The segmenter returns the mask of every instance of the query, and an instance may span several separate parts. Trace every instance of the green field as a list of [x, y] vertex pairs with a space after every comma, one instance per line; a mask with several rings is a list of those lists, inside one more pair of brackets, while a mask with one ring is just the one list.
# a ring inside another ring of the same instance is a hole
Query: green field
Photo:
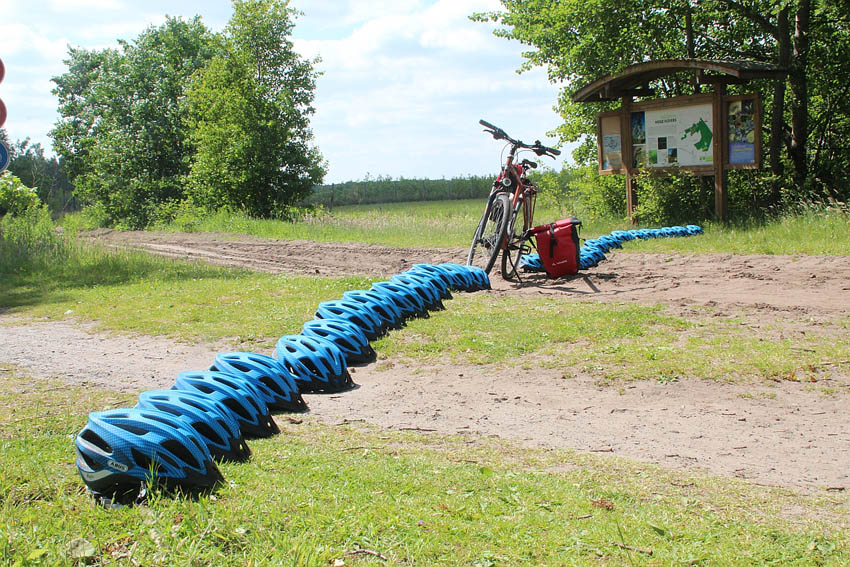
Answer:
[[[335, 207], [332, 212], [321, 211], [294, 222], [253, 219], [230, 213], [186, 217], [160, 228], [175, 231], [212, 232], [255, 235], [259, 237], [301, 240], [360, 242], [398, 247], [467, 247], [484, 205], [484, 200], [452, 200]], [[629, 243], [624, 247], [624, 251], [675, 251], [701, 253], [712, 252], [773, 254], [850, 255], [850, 215], [833, 208], [826, 211], [811, 211], [766, 221], [731, 224], [704, 223], [705, 234], [696, 239], [671, 238]], [[590, 238], [618, 230], [634, 228], [621, 218], [585, 221], [580, 236]], [[535, 215], [535, 224], [542, 224], [570, 216], [570, 211], [538, 206]], [[74, 228], [85, 225], [79, 214], [69, 218], [65, 223]]]
[[[814, 490], [808, 494], [694, 473], [675, 472], [622, 459], [563, 450], [530, 449], [491, 439], [381, 430], [355, 424], [322, 425], [309, 416], [278, 416], [282, 435], [250, 442], [254, 455], [250, 463], [222, 465], [227, 483], [213, 494], [195, 500], [156, 494], [147, 507], [110, 510], [93, 507], [73, 466], [73, 436], [84, 425], [88, 411], [134, 405], [136, 396], [62, 385], [29, 377], [22, 369], [0, 365], [0, 564], [9, 565], [512, 565], [847, 565], [850, 561], [848, 500], [846, 494]], [[660, 306], [556, 300], [550, 298], [456, 293], [445, 309], [373, 343], [382, 359], [419, 363], [482, 364], [495, 370], [517, 364], [579, 369], [596, 377], [601, 387], [633, 380], [703, 379], [766, 382], [793, 376], [817, 381], [821, 361], [850, 359], [847, 319], [822, 323], [824, 332], [763, 341], [734, 317], [709, 313], [692, 319], [668, 313]], [[222, 342], [247, 350], [269, 349], [280, 335], [297, 331], [319, 302], [371, 284], [371, 279], [280, 276], [192, 264], [128, 252], [115, 252], [70, 241], [46, 246], [24, 241], [5, 246], [0, 264], [0, 309], [15, 317], [93, 321], [103, 330], [166, 336], [190, 342]], [[759, 252], [772, 241], [786, 237], [788, 254], [832, 245], [819, 253], [840, 253], [848, 218], [821, 214], [752, 227], [709, 226], [707, 236], [637, 244], [646, 249], [689, 243], [699, 249], [742, 247], [742, 251]], [[336, 209], [333, 220], [388, 239], [410, 238], [425, 225], [471, 218], [475, 202]], [[292, 225], [230, 218], [233, 228], [272, 237], [285, 226], [307, 239], [314, 219]], [[420, 233], [421, 245], [438, 246], [439, 231]], [[346, 230], [329, 227], [328, 239], [345, 239]], [[222, 230], [223, 217], [197, 229]], [[527, 328], [546, 329], [542, 334], [515, 333]]]

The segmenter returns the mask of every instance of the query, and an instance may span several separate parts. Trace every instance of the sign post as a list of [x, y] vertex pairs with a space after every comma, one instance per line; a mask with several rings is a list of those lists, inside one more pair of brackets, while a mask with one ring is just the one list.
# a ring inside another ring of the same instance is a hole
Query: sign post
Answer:
[[[7, 111], [4, 102], [0, 98], [0, 127], [3, 127], [7, 117]], [[1, 84], [5, 75], [5, 67], [3, 63], [2, 59], [0, 59], [0, 82]]]
[[8, 166], [11, 158], [10, 151], [8, 147], [4, 142], [0, 141], [0, 173], [2, 173]]
[[[9, 147], [4, 142], [0, 141], [0, 174], [8, 167], [11, 157]], [[0, 127], [4, 126], [7, 116], [7, 110], [1, 98], [0, 100]], [[5, 73], [5, 67], [1, 58], [0, 60], [0, 83], [2, 83]]]

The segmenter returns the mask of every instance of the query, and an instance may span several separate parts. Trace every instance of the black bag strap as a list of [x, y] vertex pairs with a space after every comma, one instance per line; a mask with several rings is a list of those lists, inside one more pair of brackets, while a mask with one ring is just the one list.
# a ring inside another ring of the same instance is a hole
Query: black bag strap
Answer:
[[550, 223], [549, 226], [550, 239], [549, 242], [549, 256], [550, 258], [554, 256], [554, 249], [557, 244], [555, 233], [555, 223]]

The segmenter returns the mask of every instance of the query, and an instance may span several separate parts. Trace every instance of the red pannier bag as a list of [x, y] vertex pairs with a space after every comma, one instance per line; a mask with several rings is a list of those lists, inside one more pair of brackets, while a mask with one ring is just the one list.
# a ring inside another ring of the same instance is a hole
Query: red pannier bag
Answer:
[[535, 227], [531, 229], [536, 238], [538, 251], [542, 262], [548, 276], [552, 278], [564, 275], [576, 274], [580, 266], [579, 262], [580, 246], [578, 234], [578, 227], [582, 224], [578, 218], [571, 218]]

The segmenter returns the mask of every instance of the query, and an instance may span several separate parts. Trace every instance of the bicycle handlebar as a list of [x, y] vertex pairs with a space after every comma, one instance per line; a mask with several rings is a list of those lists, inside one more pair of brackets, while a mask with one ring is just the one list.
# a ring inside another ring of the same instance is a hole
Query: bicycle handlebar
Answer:
[[492, 135], [495, 140], [503, 139], [508, 141], [517, 148], [529, 149], [539, 156], [547, 155], [553, 158], [561, 154], [559, 150], [545, 146], [544, 147], [538, 139], [532, 146], [512, 138], [502, 129], [482, 119], [478, 123], [485, 127], [487, 132]]

